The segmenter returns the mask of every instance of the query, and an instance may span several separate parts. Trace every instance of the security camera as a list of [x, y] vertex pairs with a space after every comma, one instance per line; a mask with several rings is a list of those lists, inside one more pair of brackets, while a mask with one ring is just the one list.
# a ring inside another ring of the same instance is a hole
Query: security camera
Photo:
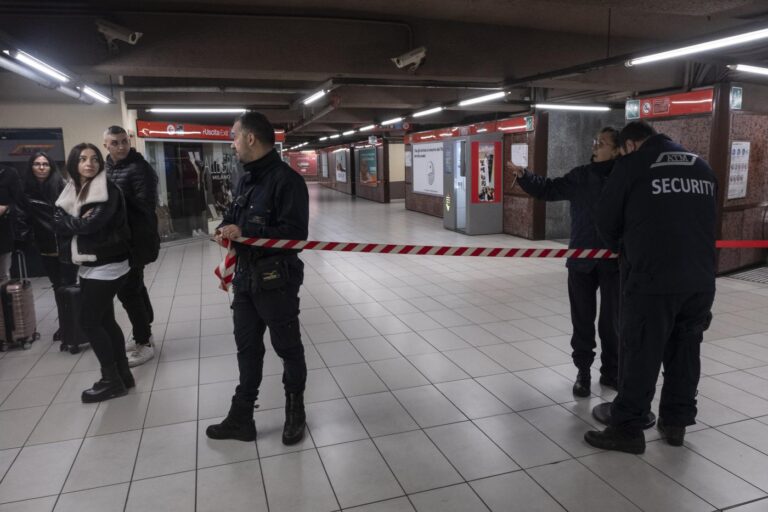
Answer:
[[132, 45], [136, 44], [143, 34], [142, 32], [134, 31], [110, 22], [109, 21], [98, 19], [96, 23], [98, 31], [104, 35], [110, 45], [113, 45], [115, 40], [123, 41]]
[[391, 58], [391, 61], [400, 69], [407, 68], [412, 71], [418, 68], [424, 61], [426, 57], [426, 48], [422, 46], [397, 57]]

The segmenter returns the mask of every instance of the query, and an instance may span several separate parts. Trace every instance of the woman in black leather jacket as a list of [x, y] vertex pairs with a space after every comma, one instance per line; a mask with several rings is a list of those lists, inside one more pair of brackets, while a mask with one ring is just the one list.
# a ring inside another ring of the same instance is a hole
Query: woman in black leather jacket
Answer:
[[98, 402], [127, 394], [127, 388], [136, 386], [126, 358], [124, 334], [115, 319], [113, 301], [130, 268], [128, 264], [130, 231], [126, 219], [125, 202], [119, 188], [108, 180], [104, 168], [104, 160], [98, 148], [94, 144], [82, 143], [74, 147], [68, 156], [66, 169], [70, 179], [56, 202], [54, 217], [60, 257], [63, 262], [80, 265], [79, 273], [82, 292], [82, 306], [81, 325], [100, 363], [102, 378], [82, 394], [83, 403]]
[[[35, 244], [40, 253], [42, 262], [55, 293], [55, 298], [60, 314], [62, 310], [58, 290], [64, 287], [73, 285], [77, 283], [77, 265], [62, 263], [59, 259], [58, 251], [53, 220], [53, 215], [56, 201], [65, 186], [65, 182], [54, 161], [45, 152], [36, 152], [29, 160], [23, 183], [24, 193], [22, 208], [33, 230]], [[52, 339], [60, 340], [59, 331], [57, 330]]]

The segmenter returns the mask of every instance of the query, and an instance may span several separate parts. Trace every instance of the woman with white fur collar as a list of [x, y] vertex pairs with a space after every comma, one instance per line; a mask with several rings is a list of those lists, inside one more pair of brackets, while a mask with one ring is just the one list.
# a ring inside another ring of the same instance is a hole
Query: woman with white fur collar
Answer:
[[70, 151], [65, 168], [70, 179], [56, 202], [54, 218], [60, 258], [64, 262], [78, 264], [82, 297], [81, 324], [101, 365], [101, 379], [81, 394], [83, 403], [97, 402], [124, 395], [135, 383], [129, 368], [124, 347], [125, 342], [123, 333], [115, 318], [113, 301], [130, 268], [128, 263], [130, 230], [127, 223], [124, 198], [118, 187], [109, 181], [104, 170], [104, 159], [99, 149], [94, 144], [80, 143]]

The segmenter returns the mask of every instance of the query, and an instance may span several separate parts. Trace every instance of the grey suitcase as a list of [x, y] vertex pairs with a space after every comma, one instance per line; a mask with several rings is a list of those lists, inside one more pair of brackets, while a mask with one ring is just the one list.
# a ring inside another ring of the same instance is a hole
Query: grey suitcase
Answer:
[[40, 337], [36, 330], [36, 316], [32, 284], [26, 277], [26, 265], [22, 254], [17, 252], [19, 259], [19, 267], [23, 278], [10, 280], [0, 285], [0, 351], [4, 351], [13, 346], [20, 346], [25, 349], [29, 348], [31, 344]]

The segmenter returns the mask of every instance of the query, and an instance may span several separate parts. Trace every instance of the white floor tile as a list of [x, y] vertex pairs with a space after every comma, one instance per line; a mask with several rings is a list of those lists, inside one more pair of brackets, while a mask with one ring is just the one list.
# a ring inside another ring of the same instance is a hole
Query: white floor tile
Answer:
[[143, 480], [134, 481], [131, 485], [126, 507], [126, 512], [164, 511], [171, 512], [185, 512], [195, 509], [195, 472], [188, 472]]
[[136, 480], [183, 472], [195, 469], [197, 436], [197, 423], [193, 421], [158, 427], [144, 429], [136, 461], [133, 477]]
[[471, 487], [466, 484], [461, 484], [431, 491], [414, 494], [410, 497], [418, 512], [455, 512], [478, 511], [488, 510], [486, 506], [475, 493]]
[[[262, 469], [270, 512], [329, 512], [340, 509], [320, 460], [318, 453], [313, 450], [308, 450], [262, 459]], [[297, 481], [302, 482], [300, 487], [295, 486]]]
[[60, 492], [81, 444], [80, 440], [74, 440], [26, 447], [21, 450], [0, 484], [0, 503], [4, 503], [54, 495]]
[[128, 483], [81, 491], [63, 494], [59, 498], [55, 508], [53, 512], [121, 512], [124, 510], [129, 487]]
[[260, 465], [258, 461], [249, 461], [198, 470], [197, 487], [197, 512], [217, 512], [225, 510], [232, 512], [268, 512]]
[[562, 512], [563, 508], [540, 486], [523, 471], [516, 472], [470, 482], [472, 487], [492, 512]]
[[459, 410], [432, 385], [392, 391], [394, 395], [421, 427], [424, 428], [463, 421], [467, 419]]
[[134, 465], [139, 447], [141, 431], [133, 429], [133, 431], [86, 438], [80, 450], [64, 487], [64, 492], [69, 492], [126, 482], [130, 481], [133, 473]]

